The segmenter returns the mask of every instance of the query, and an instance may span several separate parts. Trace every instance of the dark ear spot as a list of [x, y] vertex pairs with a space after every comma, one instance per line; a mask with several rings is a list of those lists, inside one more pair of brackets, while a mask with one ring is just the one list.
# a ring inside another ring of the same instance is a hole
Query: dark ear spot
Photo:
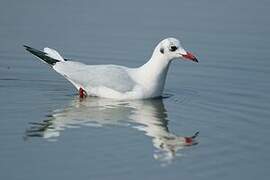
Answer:
[[161, 46], [160, 51], [163, 55], [164, 53], [164, 48], [162, 47]]

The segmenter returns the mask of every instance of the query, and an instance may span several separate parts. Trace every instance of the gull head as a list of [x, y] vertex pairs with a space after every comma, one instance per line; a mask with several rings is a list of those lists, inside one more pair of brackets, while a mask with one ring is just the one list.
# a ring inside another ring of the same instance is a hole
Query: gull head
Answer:
[[167, 38], [163, 40], [157, 45], [157, 46], [154, 53], [155, 54], [168, 60], [178, 59], [189, 60], [196, 62], [198, 62], [197, 58], [191, 53], [185, 50], [182, 46], [179, 40], [175, 38]]

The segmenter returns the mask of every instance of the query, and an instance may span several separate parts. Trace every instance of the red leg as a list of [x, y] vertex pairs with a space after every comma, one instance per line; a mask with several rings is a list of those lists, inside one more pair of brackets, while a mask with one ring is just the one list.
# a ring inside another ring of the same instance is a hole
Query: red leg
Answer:
[[86, 98], [87, 94], [85, 90], [84, 89], [80, 87], [79, 92], [79, 97], [82, 98]]

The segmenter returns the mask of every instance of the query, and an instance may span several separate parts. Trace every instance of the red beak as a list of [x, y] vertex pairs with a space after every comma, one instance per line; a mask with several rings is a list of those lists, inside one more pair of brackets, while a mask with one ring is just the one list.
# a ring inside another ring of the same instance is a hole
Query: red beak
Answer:
[[198, 63], [198, 62], [197, 58], [191, 53], [189, 52], [188, 51], [186, 55], [182, 55], [183, 57], [189, 60], [191, 60]]

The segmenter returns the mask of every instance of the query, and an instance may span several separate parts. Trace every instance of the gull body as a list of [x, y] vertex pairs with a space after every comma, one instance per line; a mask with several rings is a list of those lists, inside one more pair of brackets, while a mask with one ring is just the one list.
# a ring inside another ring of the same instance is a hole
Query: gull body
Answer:
[[48, 64], [57, 72], [62, 75], [74, 85], [79, 90], [84, 92], [89, 96], [96, 96], [105, 98], [122, 99], [144, 99], [157, 97], [161, 96], [164, 88], [167, 74], [171, 61], [178, 58], [190, 60], [198, 62], [195, 56], [185, 50], [181, 45], [180, 41], [174, 38], [168, 38], [161, 41], [156, 47], [149, 61], [137, 68], [132, 68], [116, 65], [88, 65], [78, 62], [64, 59], [56, 50], [49, 48], [44, 48], [44, 51], [37, 50], [28, 46], [25, 46], [29, 52], [37, 56]]

